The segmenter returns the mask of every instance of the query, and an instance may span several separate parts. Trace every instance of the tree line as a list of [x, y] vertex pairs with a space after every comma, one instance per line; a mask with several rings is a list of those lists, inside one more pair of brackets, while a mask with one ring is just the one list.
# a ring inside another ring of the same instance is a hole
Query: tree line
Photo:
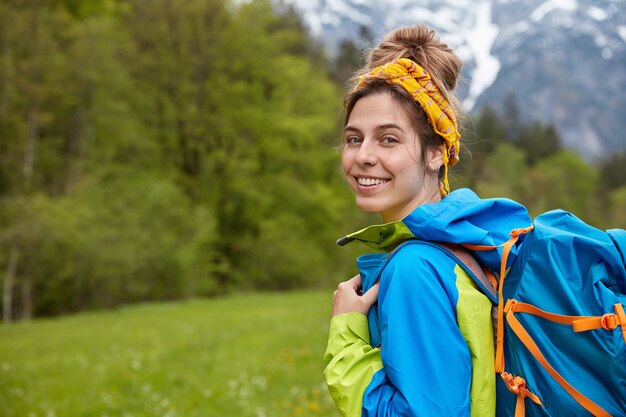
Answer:
[[[330, 285], [353, 273], [352, 257], [359, 248], [336, 249], [334, 239], [376, 219], [359, 213], [340, 175], [338, 146], [343, 86], [337, 67], [308, 35], [293, 9], [273, 6], [266, 0], [237, 4], [224, 0], [7, 0], [0, 3], [0, 264], [4, 320], [113, 307], [130, 302], [220, 295], [236, 290], [277, 290]], [[485, 196], [504, 195], [519, 199], [536, 212], [558, 206], [571, 209], [599, 225], [623, 225], [626, 190], [621, 173], [623, 159], [597, 167], [558, 147], [536, 152], [549, 142], [537, 138], [555, 130], [539, 123], [515, 126], [490, 109], [472, 117], [465, 134], [475, 144], [471, 162], [462, 166], [455, 180], [457, 186], [472, 186]]]
[[467, 121], [465, 141], [470, 144], [470, 157], [462, 161], [456, 185], [472, 187], [482, 198], [507, 197], [523, 203], [533, 217], [554, 208], [560, 208], [571, 212], [585, 221], [599, 228], [626, 228], [626, 178], [623, 174], [626, 161], [626, 153], [621, 150], [594, 164], [585, 160], [582, 156], [563, 147], [558, 133], [554, 126], [541, 121], [522, 121], [514, 95], [509, 95], [501, 109], [497, 109], [487, 106]]

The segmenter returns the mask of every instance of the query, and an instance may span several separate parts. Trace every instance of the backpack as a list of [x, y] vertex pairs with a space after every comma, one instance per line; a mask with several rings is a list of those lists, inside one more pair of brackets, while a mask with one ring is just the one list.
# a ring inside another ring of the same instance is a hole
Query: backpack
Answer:
[[[570, 213], [559, 209], [538, 216], [529, 228], [512, 230], [510, 240], [499, 246], [462, 245], [471, 251], [502, 249], [502, 260], [497, 282], [488, 270], [485, 275], [470, 257], [461, 250], [444, 244], [439, 246], [461, 266], [490, 299], [497, 303], [496, 338], [496, 371], [502, 377], [497, 387], [497, 416], [548, 416], [626, 416], [626, 278], [626, 231], [615, 229], [605, 232], [588, 225]], [[518, 245], [517, 257], [511, 265], [506, 265], [512, 245]]]

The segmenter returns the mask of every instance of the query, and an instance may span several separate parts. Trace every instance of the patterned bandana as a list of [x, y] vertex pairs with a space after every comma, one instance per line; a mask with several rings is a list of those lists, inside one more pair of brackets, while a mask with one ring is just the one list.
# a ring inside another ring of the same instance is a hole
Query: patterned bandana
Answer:
[[460, 135], [455, 115], [449, 103], [440, 92], [427, 71], [417, 64], [409, 59], [402, 58], [375, 68], [368, 74], [361, 77], [355, 89], [359, 89], [366, 86], [371, 79], [382, 79], [389, 83], [394, 83], [403, 87], [424, 110], [435, 132], [444, 139], [444, 147], [443, 158], [444, 174], [440, 186], [442, 197], [450, 192], [448, 180], [448, 167], [454, 165], [459, 161]]

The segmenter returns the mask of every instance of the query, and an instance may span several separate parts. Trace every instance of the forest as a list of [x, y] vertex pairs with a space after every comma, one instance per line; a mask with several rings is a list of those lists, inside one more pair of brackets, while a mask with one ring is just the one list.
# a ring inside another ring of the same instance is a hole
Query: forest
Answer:
[[[328, 288], [354, 273], [353, 256], [364, 248], [336, 248], [335, 239], [379, 219], [359, 213], [341, 176], [338, 151], [341, 123], [341, 102], [347, 74], [359, 64], [363, 52], [345, 43], [336, 57], [329, 57], [309, 35], [293, 9], [273, 6], [269, 0], [234, 2], [226, 0], [4, 0], [0, 2], [0, 273], [4, 321], [111, 308], [134, 302], [220, 296], [232, 292]], [[621, 153], [593, 163], [561, 146], [557, 130], [546, 122], [521, 120], [514, 90], [503, 108], [488, 107], [464, 117], [462, 162], [452, 170], [452, 188], [471, 187], [482, 197], [510, 197], [525, 204], [533, 215], [555, 208], [564, 208], [599, 228], [626, 227], [626, 154]]]

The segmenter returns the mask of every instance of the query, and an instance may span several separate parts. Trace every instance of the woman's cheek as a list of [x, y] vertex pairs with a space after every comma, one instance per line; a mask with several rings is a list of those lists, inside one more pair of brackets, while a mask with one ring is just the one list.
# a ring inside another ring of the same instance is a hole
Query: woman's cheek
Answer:
[[344, 175], [348, 176], [348, 173], [352, 164], [352, 159], [350, 155], [349, 156], [349, 151], [344, 150], [342, 154], [342, 167], [344, 174]]

